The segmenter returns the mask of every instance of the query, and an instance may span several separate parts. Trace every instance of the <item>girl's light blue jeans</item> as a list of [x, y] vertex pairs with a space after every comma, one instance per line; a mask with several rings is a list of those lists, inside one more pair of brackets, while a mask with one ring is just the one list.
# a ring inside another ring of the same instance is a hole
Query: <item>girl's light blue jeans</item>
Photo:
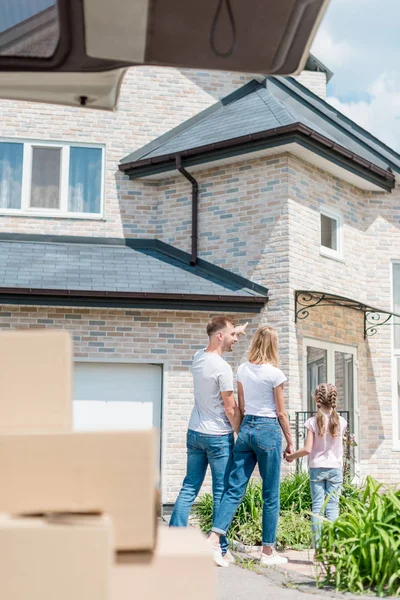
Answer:
[[339, 503], [341, 488], [343, 481], [343, 476], [342, 469], [334, 468], [310, 468], [310, 481], [312, 501], [312, 526], [314, 546], [318, 543], [321, 530], [321, 525], [323, 518], [322, 510], [326, 501], [326, 503], [324, 511], [327, 519], [331, 521], [336, 520], [339, 514]]

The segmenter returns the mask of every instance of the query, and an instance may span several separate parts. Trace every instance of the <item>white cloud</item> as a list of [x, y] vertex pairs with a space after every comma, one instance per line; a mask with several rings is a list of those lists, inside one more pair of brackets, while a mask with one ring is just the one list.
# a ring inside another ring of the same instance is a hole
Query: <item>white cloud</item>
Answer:
[[399, 71], [400, 36], [398, 34], [398, 26], [400, 19], [400, 0], [340, 0], [331, 0], [328, 9], [315, 39], [311, 51], [335, 73], [329, 84], [329, 93], [343, 101], [367, 100], [366, 93], [369, 86], [381, 76], [383, 72], [390, 73]]
[[326, 27], [322, 26], [318, 32], [312, 47], [312, 53], [334, 71], [349, 61], [357, 58], [358, 52], [347, 40], [334, 40]]
[[335, 97], [328, 97], [327, 101], [333, 106], [368, 131], [377, 137], [389, 146], [396, 150], [400, 150], [400, 75], [396, 73], [383, 73], [367, 88], [371, 98], [369, 102], [364, 101], [352, 102], [343, 102]]

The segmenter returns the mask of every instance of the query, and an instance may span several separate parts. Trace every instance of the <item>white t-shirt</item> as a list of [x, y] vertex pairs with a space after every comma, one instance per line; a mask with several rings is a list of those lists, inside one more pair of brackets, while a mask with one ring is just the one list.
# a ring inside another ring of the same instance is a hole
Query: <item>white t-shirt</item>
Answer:
[[245, 415], [251, 415], [267, 417], [276, 417], [277, 413], [274, 396], [274, 389], [287, 380], [282, 371], [269, 363], [263, 364], [254, 364], [247, 361], [239, 366], [237, 373], [237, 381], [242, 384], [244, 393], [244, 401]]
[[194, 357], [191, 370], [192, 372], [194, 388], [194, 400], [195, 404], [189, 422], [189, 429], [203, 433], [214, 435], [222, 435], [230, 433], [233, 431], [229, 421], [225, 414], [221, 392], [225, 392], [234, 391], [232, 367], [218, 354], [207, 352], [204, 349], [197, 352]]

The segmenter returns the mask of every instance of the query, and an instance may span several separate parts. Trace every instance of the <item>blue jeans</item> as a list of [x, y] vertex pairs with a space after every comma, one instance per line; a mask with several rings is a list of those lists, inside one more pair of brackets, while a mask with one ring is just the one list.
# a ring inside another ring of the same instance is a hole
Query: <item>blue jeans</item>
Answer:
[[262, 484], [263, 511], [262, 516], [262, 545], [267, 546], [273, 546], [276, 542], [276, 535], [280, 505], [280, 472], [282, 456], [282, 436], [280, 426], [277, 418], [261, 417], [248, 415], [244, 417], [234, 449], [232, 470], [229, 479], [227, 491], [224, 495], [219, 509], [214, 519], [212, 530], [220, 534], [225, 535], [244, 496], [247, 486], [256, 464], [258, 463]]
[[[220, 502], [227, 485], [232, 463], [232, 454], [234, 442], [233, 433], [222, 435], [211, 435], [199, 433], [189, 429], [187, 435], [187, 473], [174, 507], [169, 526], [176, 527], [187, 527], [190, 511], [204, 480], [208, 465], [210, 465], [212, 478], [213, 510], [214, 516], [219, 507]], [[229, 543], [226, 537], [221, 537], [221, 551], [223, 555], [228, 551]]]
[[341, 488], [343, 477], [342, 469], [334, 468], [310, 468], [310, 481], [312, 501], [312, 526], [314, 546], [316, 545], [320, 536], [321, 524], [324, 516], [320, 514], [325, 503], [325, 513], [328, 520], [332, 521], [336, 520], [339, 514], [339, 503]]

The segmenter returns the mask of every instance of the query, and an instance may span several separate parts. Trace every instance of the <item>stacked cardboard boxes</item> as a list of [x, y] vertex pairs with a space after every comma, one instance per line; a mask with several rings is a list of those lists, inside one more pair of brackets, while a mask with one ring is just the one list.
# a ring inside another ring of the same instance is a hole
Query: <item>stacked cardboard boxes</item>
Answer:
[[195, 530], [157, 528], [156, 517], [158, 493], [156, 489], [155, 456], [156, 439], [153, 431], [86, 432], [73, 433], [72, 428], [72, 341], [66, 331], [20, 331], [0, 333], [0, 472], [2, 484], [0, 505], [0, 600], [126, 600], [146, 594], [147, 599], [211, 599], [213, 592], [213, 567], [207, 543]]

